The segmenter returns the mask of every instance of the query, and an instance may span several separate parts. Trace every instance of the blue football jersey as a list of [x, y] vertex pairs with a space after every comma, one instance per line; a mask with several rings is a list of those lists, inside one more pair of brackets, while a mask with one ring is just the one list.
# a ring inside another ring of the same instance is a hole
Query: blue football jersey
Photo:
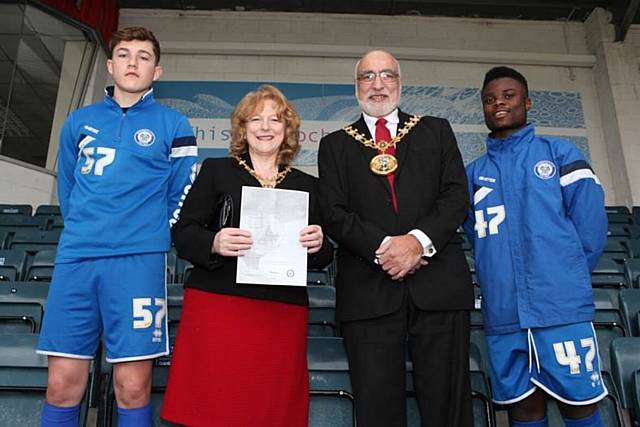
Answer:
[[64, 124], [60, 139], [58, 166], [58, 197], [65, 225], [58, 247], [57, 262], [71, 261], [85, 258], [167, 251], [170, 247], [170, 226], [177, 220], [182, 203], [195, 178], [197, 154], [196, 142], [190, 124], [183, 115], [154, 101], [152, 89], [130, 108], [122, 109], [112, 97], [112, 88], [108, 88], [104, 101], [73, 112]]

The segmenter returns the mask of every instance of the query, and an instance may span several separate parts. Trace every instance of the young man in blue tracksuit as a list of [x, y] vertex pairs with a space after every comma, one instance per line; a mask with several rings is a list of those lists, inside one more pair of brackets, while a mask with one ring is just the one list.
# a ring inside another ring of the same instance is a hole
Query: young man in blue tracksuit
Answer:
[[482, 307], [495, 402], [508, 405], [512, 426], [546, 427], [546, 397], [556, 398], [566, 426], [603, 426], [596, 404], [608, 393], [601, 378], [599, 356], [595, 332], [593, 328], [594, 308], [590, 275], [606, 244], [607, 226], [603, 190], [597, 177], [578, 149], [570, 142], [559, 138], [535, 135], [534, 125], [527, 124], [527, 112], [531, 107], [526, 79], [517, 71], [506, 67], [495, 67], [486, 74], [481, 93], [485, 122], [491, 132], [487, 140], [487, 154], [468, 165], [467, 170], [471, 207], [464, 227], [473, 240], [476, 268], [483, 296]]
[[49, 375], [46, 401], [42, 414], [42, 426], [77, 426], [80, 402], [85, 391], [90, 364], [103, 334], [107, 361], [114, 363], [113, 374], [120, 426], [152, 426], [150, 395], [153, 358], [168, 354], [166, 307], [166, 253], [170, 248], [170, 225], [177, 221], [180, 207], [194, 179], [197, 149], [191, 126], [184, 116], [154, 101], [151, 83], [161, 75], [159, 42], [146, 28], [132, 27], [118, 31], [112, 36], [107, 67], [115, 85], [108, 88], [104, 101], [73, 112], [66, 121], [60, 136], [58, 171], [58, 197], [65, 225], [58, 247], [56, 263], [38, 347], [39, 353], [48, 355]]

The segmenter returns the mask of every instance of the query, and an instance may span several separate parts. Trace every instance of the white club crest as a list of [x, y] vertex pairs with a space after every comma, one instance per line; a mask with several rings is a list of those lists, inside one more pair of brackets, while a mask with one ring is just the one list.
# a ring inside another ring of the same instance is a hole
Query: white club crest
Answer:
[[556, 168], [555, 164], [550, 161], [546, 160], [542, 160], [537, 163], [534, 167], [534, 172], [537, 177], [541, 179], [546, 180], [552, 178], [556, 173]]
[[147, 147], [152, 145], [155, 141], [155, 134], [149, 129], [140, 129], [135, 133], [134, 138], [135, 142], [139, 145], [143, 147]]

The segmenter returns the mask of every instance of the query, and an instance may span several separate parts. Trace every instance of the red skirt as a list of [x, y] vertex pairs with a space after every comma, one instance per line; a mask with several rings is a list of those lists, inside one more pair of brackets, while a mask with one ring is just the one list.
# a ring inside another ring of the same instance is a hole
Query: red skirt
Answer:
[[188, 426], [223, 426], [306, 427], [308, 423], [308, 379], [306, 353], [307, 307], [303, 306], [217, 294], [186, 288], [178, 335], [176, 339], [161, 416], [164, 420]]

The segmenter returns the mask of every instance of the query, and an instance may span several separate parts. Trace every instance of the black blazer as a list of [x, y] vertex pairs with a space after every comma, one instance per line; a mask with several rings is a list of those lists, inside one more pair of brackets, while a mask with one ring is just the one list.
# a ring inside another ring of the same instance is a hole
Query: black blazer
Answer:
[[[369, 163], [377, 151], [364, 146], [341, 129], [321, 139], [318, 160], [320, 180], [320, 196], [324, 229], [338, 244], [338, 272], [336, 280], [338, 318], [342, 321], [372, 318], [393, 312], [399, 308], [403, 298], [402, 287], [407, 286], [416, 305], [423, 310], [448, 310], [469, 309], [473, 307], [472, 281], [459, 239], [454, 238], [455, 232], [466, 216], [469, 203], [466, 176], [462, 160], [452, 129], [446, 120], [433, 117], [424, 117], [396, 147], [399, 166], [396, 171], [395, 184], [398, 203], [398, 214], [393, 211], [387, 177], [373, 174], [369, 168]], [[432, 241], [437, 251], [436, 255], [429, 259], [429, 264], [400, 282], [394, 281], [374, 262], [375, 253], [385, 236], [402, 235], [416, 228], [424, 232]], [[352, 125], [361, 133], [371, 137], [363, 117]], [[400, 111], [398, 130], [411, 117]]]
[[[182, 207], [179, 221], [172, 227], [172, 237], [179, 256], [194, 263], [194, 268], [185, 286], [215, 293], [248, 297], [304, 305], [308, 304], [306, 287], [274, 286], [239, 284], [235, 283], [237, 261], [237, 257], [226, 257], [211, 253], [215, 232], [208, 228], [215, 215], [216, 201], [225, 195], [231, 195], [233, 202], [233, 216], [232, 227], [238, 227], [242, 186], [259, 187], [259, 182], [232, 158], [206, 159]], [[317, 204], [317, 178], [293, 168], [276, 188], [305, 191], [309, 193], [309, 224], [320, 224], [320, 216]], [[328, 264], [332, 257], [332, 247], [326, 238], [321, 250], [308, 258], [308, 267], [313, 268], [321, 268]], [[250, 159], [246, 155], [245, 159], [250, 166]]]

